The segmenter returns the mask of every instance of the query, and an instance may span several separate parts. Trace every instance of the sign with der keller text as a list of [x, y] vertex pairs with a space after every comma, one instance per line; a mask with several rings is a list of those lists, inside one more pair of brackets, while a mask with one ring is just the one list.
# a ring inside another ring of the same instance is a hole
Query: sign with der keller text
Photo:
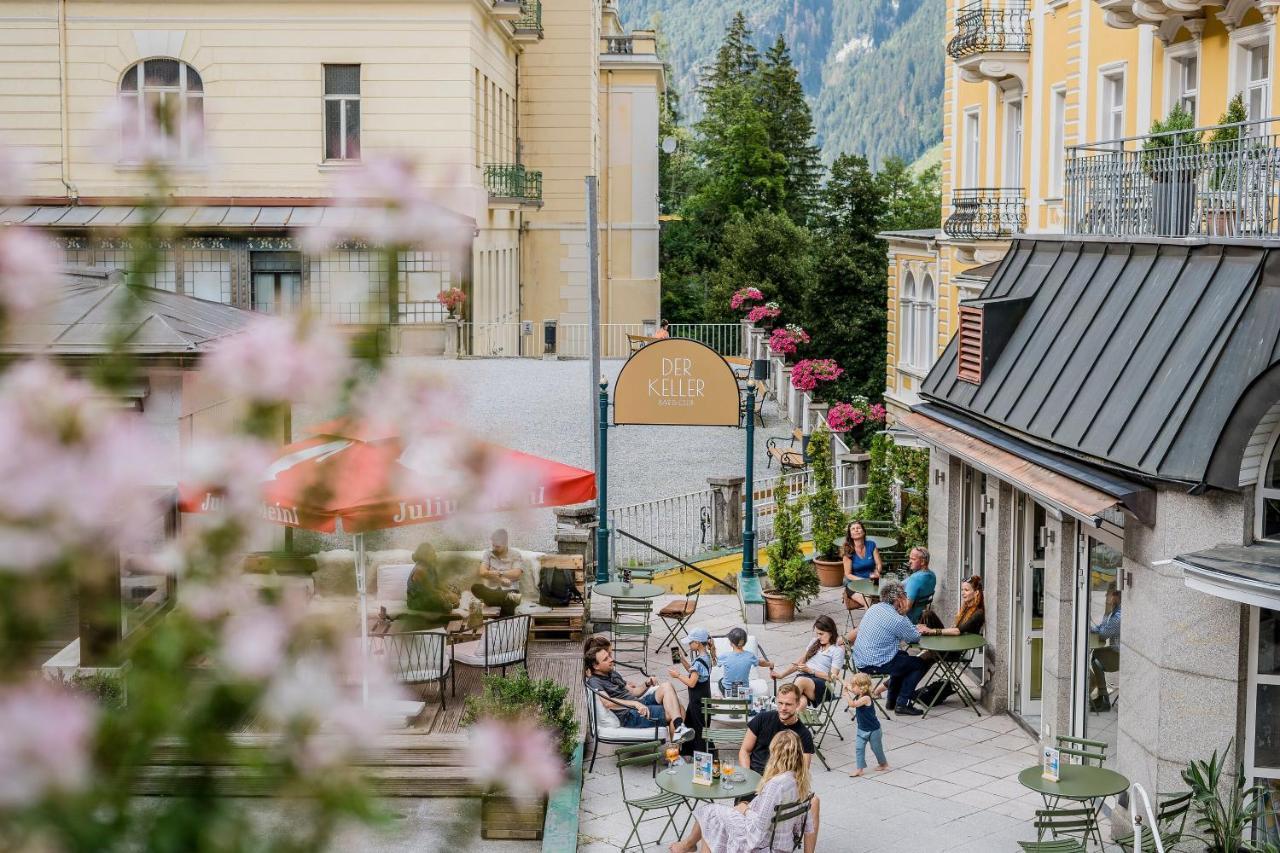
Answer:
[[737, 379], [730, 365], [710, 347], [690, 339], [670, 338], [649, 343], [630, 357], [621, 370], [614, 388], [614, 424], [619, 425], [675, 425], [740, 426], [740, 392]]

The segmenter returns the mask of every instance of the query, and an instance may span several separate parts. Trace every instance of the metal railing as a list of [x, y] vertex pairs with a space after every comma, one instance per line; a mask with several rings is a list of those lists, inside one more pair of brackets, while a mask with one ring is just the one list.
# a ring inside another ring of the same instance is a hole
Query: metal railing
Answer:
[[606, 36], [606, 53], [610, 54], [625, 55], [630, 55], [634, 54], [634, 42], [632, 36]]
[[[691, 560], [712, 550], [712, 490], [708, 490], [613, 508], [607, 511], [611, 530], [623, 530], [683, 560]], [[641, 567], [667, 561], [663, 556], [633, 539], [623, 537], [615, 540], [613, 558], [616, 567]]]
[[498, 198], [516, 199], [522, 202], [542, 202], [542, 172], [528, 170], [521, 164], [485, 164], [485, 185], [491, 197]]
[[1103, 141], [1068, 148], [1065, 169], [1066, 233], [1111, 236], [1191, 236], [1263, 238], [1280, 236], [1280, 129], [1275, 126], [1280, 119], [1268, 119]]
[[1026, 52], [1030, 50], [1030, 4], [1025, 0], [976, 0], [961, 7], [956, 15], [956, 32], [947, 45], [947, 52], [952, 58], [957, 60], [989, 52]]
[[[340, 324], [388, 324], [387, 305], [367, 300], [366, 302], [333, 302], [325, 306], [329, 319]], [[448, 311], [438, 301], [420, 301], [416, 302], [401, 302], [397, 314], [396, 323], [406, 325], [417, 325], [443, 322], [448, 316]]]
[[[763, 548], [773, 540], [775, 512], [776, 506], [773, 496], [775, 485], [780, 481], [785, 481], [790, 502], [812, 494], [814, 486], [810, 470], [805, 470], [763, 480], [757, 479], [756, 497], [754, 507], [756, 515], [756, 541], [758, 546]], [[867, 485], [835, 486], [837, 500], [843, 512], [850, 513], [861, 503]], [[808, 538], [812, 529], [812, 513], [806, 505], [801, 510], [802, 538]]]
[[[539, 357], [549, 354], [565, 358], [588, 358], [590, 354], [590, 328], [588, 324], [558, 324], [556, 331], [556, 348], [551, 354], [545, 351], [542, 322], [533, 322], [529, 333], [524, 335], [521, 321], [501, 321], [497, 322], [468, 322], [462, 324], [462, 343], [459, 353], [472, 356]], [[741, 326], [734, 323], [717, 324], [671, 324], [669, 330], [671, 337], [688, 338], [702, 342], [722, 355], [736, 356], [740, 351]], [[626, 359], [631, 353], [631, 345], [627, 335], [652, 336], [652, 324], [601, 324], [601, 350], [603, 359]]]
[[515, 32], [520, 33], [533, 33], [541, 36], [543, 32], [542, 19], [542, 5], [541, 0], [521, 0], [522, 16], [513, 20], [512, 24]]
[[459, 355], [475, 357], [504, 357], [541, 356], [541, 348], [533, 351], [537, 341], [532, 334], [523, 336], [521, 322], [465, 322], [460, 324]]
[[1026, 225], [1026, 208], [1024, 191], [1020, 188], [968, 188], [953, 190], [952, 212], [944, 224], [944, 231], [950, 238], [967, 240], [990, 239], [1003, 239], [1024, 230]]

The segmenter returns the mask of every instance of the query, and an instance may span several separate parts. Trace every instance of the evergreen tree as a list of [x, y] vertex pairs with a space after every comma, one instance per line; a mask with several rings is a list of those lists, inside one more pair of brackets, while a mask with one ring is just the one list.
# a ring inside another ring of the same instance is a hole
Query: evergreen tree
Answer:
[[748, 27], [743, 11], [738, 11], [734, 17], [709, 71], [700, 83], [700, 90], [705, 98], [710, 97], [734, 84], [742, 84], [753, 76], [759, 64], [759, 53], [751, 42], [752, 30]]
[[808, 223], [821, 175], [820, 150], [813, 142], [814, 132], [813, 118], [784, 38], [780, 36], [767, 52], [759, 73], [759, 89], [758, 102], [768, 126], [771, 149], [781, 155], [786, 164], [783, 207], [794, 222]]
[[884, 231], [910, 230], [941, 227], [941, 192], [940, 165], [935, 164], [918, 175], [914, 175], [905, 161], [891, 157], [886, 160], [877, 175], [885, 205], [879, 228]]
[[717, 268], [709, 276], [707, 307], [709, 316], [731, 320], [738, 316], [728, 308], [733, 291], [749, 286], [760, 288], [768, 300], [778, 302], [783, 313], [782, 322], [797, 322], [806, 292], [812, 290], [817, 280], [813, 237], [807, 229], [792, 222], [785, 212], [761, 211], [749, 216], [738, 214], [727, 226], [721, 248], [722, 256]]

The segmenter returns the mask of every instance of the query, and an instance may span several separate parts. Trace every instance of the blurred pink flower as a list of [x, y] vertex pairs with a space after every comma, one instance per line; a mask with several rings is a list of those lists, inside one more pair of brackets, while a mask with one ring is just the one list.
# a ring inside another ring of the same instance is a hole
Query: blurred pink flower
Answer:
[[[126, 98], [117, 98], [97, 118], [94, 139], [94, 150], [108, 153], [116, 162], [152, 166], [178, 161], [188, 164], [203, 162], [207, 148], [203, 143], [205, 130], [202, 117], [192, 112], [181, 118], [165, 112], [161, 101], [144, 108], [151, 111], [141, 123], [137, 101]], [[177, 105], [176, 98], [166, 103]]]
[[218, 654], [219, 661], [236, 676], [254, 680], [263, 679], [273, 674], [284, 659], [292, 626], [277, 609], [256, 604], [232, 612], [222, 626]]
[[564, 781], [564, 764], [552, 734], [531, 717], [522, 717], [514, 720], [482, 719], [471, 727], [470, 738], [478, 776], [482, 784], [501, 788], [514, 798], [535, 797], [550, 794]]
[[95, 710], [88, 699], [66, 688], [43, 681], [31, 681], [0, 690], [0, 809], [30, 806], [49, 793], [77, 791], [88, 783], [90, 772], [90, 748], [94, 725]]
[[252, 319], [243, 331], [222, 343], [205, 361], [205, 369], [210, 380], [232, 396], [263, 404], [294, 403], [327, 401], [346, 378], [350, 369], [343, 340], [335, 330], [326, 326], [304, 325], [291, 318], [263, 316]]
[[434, 368], [418, 360], [396, 359], [385, 365], [373, 382], [362, 387], [355, 395], [355, 409], [360, 419], [374, 424], [385, 424], [394, 429], [406, 445], [433, 435], [457, 430], [456, 424], [466, 420], [466, 399]]
[[60, 279], [59, 274], [62, 258], [61, 253], [52, 242], [31, 229], [18, 226], [0, 227], [0, 317], [11, 322], [28, 314], [36, 307], [50, 301], [54, 296]]

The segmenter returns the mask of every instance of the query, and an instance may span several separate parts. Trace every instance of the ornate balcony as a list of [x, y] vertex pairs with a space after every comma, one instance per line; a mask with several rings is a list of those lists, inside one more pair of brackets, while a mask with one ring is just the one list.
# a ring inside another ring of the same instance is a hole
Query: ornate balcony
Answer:
[[952, 198], [952, 212], [944, 224], [944, 231], [951, 239], [972, 241], [983, 240], [1005, 240], [1026, 229], [1025, 196], [1022, 188], [967, 188], [954, 190]]
[[1161, 38], [1167, 43], [1171, 42], [1181, 27], [1198, 37], [1202, 31], [1208, 8], [1213, 7], [1213, 13], [1229, 30], [1239, 26], [1244, 16], [1250, 9], [1257, 8], [1268, 20], [1272, 20], [1280, 8], [1280, 0], [1094, 0], [1105, 13], [1106, 23], [1113, 28], [1130, 29], [1142, 24], [1155, 25]]
[[486, 164], [485, 169], [485, 185], [489, 193], [491, 201], [512, 203], [524, 206], [542, 207], [542, 172], [527, 170], [521, 164]]
[[521, 16], [512, 20], [513, 33], [516, 41], [537, 41], [543, 38], [542, 14], [542, 5], [541, 0], [520, 0]]
[[1028, 0], [976, 0], [961, 7], [956, 15], [956, 31], [948, 44], [947, 51], [961, 69], [963, 77], [970, 82], [981, 82], [987, 80], [998, 82], [1015, 77], [1025, 88], [1030, 47], [1030, 6]]
[[1193, 236], [1262, 239], [1280, 238], [1280, 119], [1271, 119], [1106, 141], [1068, 148], [1065, 170], [1065, 232], [1114, 237], [1141, 236]]
[[492, 5], [495, 16], [503, 20], [513, 20], [522, 17], [524, 14], [520, 0], [492, 0]]

